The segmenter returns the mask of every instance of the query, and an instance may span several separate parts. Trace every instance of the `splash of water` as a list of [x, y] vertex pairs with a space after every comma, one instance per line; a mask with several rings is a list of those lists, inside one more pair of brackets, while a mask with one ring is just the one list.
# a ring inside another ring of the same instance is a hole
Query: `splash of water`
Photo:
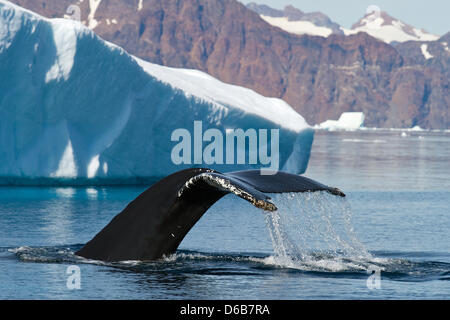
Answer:
[[266, 263], [272, 263], [284, 266], [310, 270], [312, 269], [338, 271], [353, 269], [367, 269], [367, 261], [372, 260], [372, 256], [358, 239], [353, 229], [351, 221], [352, 213], [350, 205], [346, 199], [334, 196], [326, 192], [315, 192], [313, 193], [295, 193], [275, 194], [271, 196], [278, 209], [274, 212], [267, 212], [265, 217], [268, 230], [272, 240], [274, 255], [267, 259]]

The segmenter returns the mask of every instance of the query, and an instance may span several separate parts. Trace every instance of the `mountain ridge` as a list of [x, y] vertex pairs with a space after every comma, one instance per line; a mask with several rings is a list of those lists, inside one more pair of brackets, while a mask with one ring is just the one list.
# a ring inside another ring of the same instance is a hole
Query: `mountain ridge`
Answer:
[[[330, 31], [328, 35], [333, 33], [340, 34], [344, 34], [341, 29], [340, 25], [333, 21], [326, 15], [320, 12], [316, 12], [306, 13], [295, 7], [291, 5], [287, 5], [283, 10], [274, 9], [266, 5], [261, 5], [251, 2], [246, 5], [249, 9], [257, 13], [261, 16], [268, 22], [278, 27], [283, 20], [280, 20], [278, 26], [276, 20], [270, 21], [270, 18], [286, 18], [288, 22], [296, 22], [301, 21], [314, 23], [313, 24], [318, 27], [322, 27], [330, 29]], [[287, 26], [281, 29], [289, 32], [289, 27]], [[283, 22], [286, 24], [286, 21]]]
[[376, 38], [388, 43], [412, 41], [435, 41], [439, 39], [439, 36], [430, 33], [422, 29], [417, 28], [398, 19], [390, 15], [384, 11], [376, 11], [368, 13], [354, 24], [352, 26], [350, 30], [344, 29], [343, 30], [346, 35], [353, 34], [359, 32], [365, 32]]

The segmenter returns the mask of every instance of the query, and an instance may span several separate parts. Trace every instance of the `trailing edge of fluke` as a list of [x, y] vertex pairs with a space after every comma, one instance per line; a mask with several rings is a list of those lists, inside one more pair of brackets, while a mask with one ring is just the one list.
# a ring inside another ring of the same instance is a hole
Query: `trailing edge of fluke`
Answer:
[[226, 173], [222, 173], [206, 168], [193, 168], [180, 171], [170, 175], [156, 183], [136, 198], [76, 254], [85, 258], [104, 261], [145, 260], [154, 260], [170, 254], [174, 253], [185, 236], [206, 211], [217, 201], [228, 193], [232, 193], [249, 202], [255, 206], [264, 210], [271, 211], [277, 210], [276, 206], [272, 203], [266, 193], [303, 192], [325, 191], [338, 196], [345, 197], [344, 193], [336, 188], [332, 188], [305, 177], [284, 172], [277, 172], [271, 175], [261, 175], [260, 170], [249, 170]]

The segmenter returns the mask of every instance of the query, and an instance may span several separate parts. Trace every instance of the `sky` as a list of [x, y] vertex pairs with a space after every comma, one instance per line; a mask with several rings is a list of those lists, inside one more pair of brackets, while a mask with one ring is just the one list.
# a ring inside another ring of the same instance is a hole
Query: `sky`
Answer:
[[392, 16], [415, 27], [422, 28], [437, 35], [443, 35], [450, 31], [450, 0], [249, 0], [240, 0], [244, 4], [255, 2], [259, 4], [265, 4], [276, 9], [280, 9], [289, 4], [305, 12], [321, 11], [343, 27], [349, 28], [363, 16], [370, 5], [375, 5], [387, 12]]

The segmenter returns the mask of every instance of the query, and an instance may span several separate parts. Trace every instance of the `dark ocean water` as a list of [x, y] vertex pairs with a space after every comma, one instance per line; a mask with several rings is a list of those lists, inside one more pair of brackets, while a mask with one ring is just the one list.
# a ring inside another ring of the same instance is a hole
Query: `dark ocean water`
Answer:
[[[146, 187], [110, 187], [70, 188], [0, 187], [0, 299], [449, 299], [450, 292], [450, 133], [424, 132], [406, 132], [406, 137], [401, 136], [401, 131], [326, 132], [317, 131], [306, 176], [343, 190], [348, 195], [344, 200], [325, 193], [272, 195], [279, 209], [276, 213], [265, 213], [235, 196], [226, 196], [211, 208], [185, 238], [176, 254], [155, 262], [126, 261], [118, 263], [106, 263], [79, 258], [72, 253], [89, 240]], [[70, 271], [73, 265], [79, 273], [80, 289], [73, 289]]]

